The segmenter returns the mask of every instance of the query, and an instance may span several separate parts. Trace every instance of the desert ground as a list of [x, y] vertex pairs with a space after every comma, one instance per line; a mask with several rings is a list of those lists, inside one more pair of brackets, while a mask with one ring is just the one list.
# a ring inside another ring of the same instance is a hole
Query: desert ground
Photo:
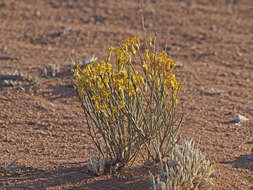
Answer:
[[[141, 37], [145, 35], [156, 36], [158, 46], [166, 51], [180, 67], [175, 70], [177, 78], [184, 86], [180, 93], [180, 106], [186, 114], [180, 133], [180, 139], [191, 138], [199, 142], [199, 147], [214, 166], [219, 176], [214, 181], [214, 190], [253, 190], [253, 184], [253, 22], [253, 2], [249, 0], [234, 1], [222, 0], [145, 0], [141, 1], [129, 0], [19, 0], [1, 0], [0, 5], [0, 167], [0, 189], [17, 190], [41, 190], [66, 189], [70, 190], [123, 189], [149, 189], [149, 174], [147, 169], [125, 170], [115, 176], [107, 175], [96, 177], [88, 172], [86, 164], [93, 152], [92, 143], [87, 134], [87, 129], [83, 111], [76, 99], [72, 84], [73, 77], [69, 69], [72, 60], [94, 56], [104, 60], [109, 47], [117, 45], [122, 40], [137, 35]], [[235, 120], [239, 113], [250, 120], [238, 124]], [[6, 76], [14, 76], [14, 79], [4, 80]], [[53, 67], [57, 67], [54, 73], [49, 72]], [[44, 73], [46, 67], [49, 73]]]

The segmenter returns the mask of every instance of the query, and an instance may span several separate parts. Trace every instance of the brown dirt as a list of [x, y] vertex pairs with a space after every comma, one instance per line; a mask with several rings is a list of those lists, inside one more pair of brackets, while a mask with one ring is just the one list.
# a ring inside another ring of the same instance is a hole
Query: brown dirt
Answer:
[[[182, 137], [200, 140], [200, 148], [215, 165], [216, 170], [222, 175], [216, 180], [214, 189], [225, 190], [237, 189], [244, 190], [253, 189], [253, 160], [248, 160], [244, 155], [250, 155], [253, 147], [253, 40], [253, 3], [249, 0], [241, 0], [236, 4], [223, 0], [195, 0], [191, 1], [181, 0], [144, 0], [143, 6], [135, 0], [124, 1], [108, 0], [93, 1], [85, 0], [2, 0], [0, 6], [0, 74], [12, 73], [16, 70], [20, 71], [26, 76], [39, 77], [40, 83], [37, 87], [31, 82], [21, 80], [15, 85], [11, 87], [0, 86], [0, 167], [5, 167], [17, 158], [18, 170], [5, 173], [0, 171], [0, 189], [125, 189], [148, 189], [148, 171], [143, 169], [124, 172], [115, 177], [109, 176], [94, 177], [88, 173], [85, 164], [90, 155], [90, 141], [86, 134], [85, 119], [79, 104], [75, 99], [71, 83], [72, 78], [67, 69], [70, 63], [70, 57], [79, 58], [90, 57], [93, 53], [101, 59], [105, 56], [108, 47], [115, 45], [121, 40], [134, 35], [144, 35], [143, 28], [141, 24], [141, 14], [145, 19], [145, 27], [148, 34], [157, 34], [158, 44], [160, 48], [165, 48], [174, 59], [183, 66], [176, 71], [179, 80], [185, 84], [180, 97], [182, 106], [186, 113], [184, 125], [181, 131]], [[56, 77], [45, 78], [42, 71], [48, 64], [57, 64], [61, 65], [60, 72]], [[241, 114], [252, 120], [239, 126], [226, 122], [233, 119], [237, 114]], [[222, 94], [210, 95], [201, 91], [207, 91], [213, 89], [222, 89]], [[63, 27], [71, 29], [61, 33], [56, 33]]]

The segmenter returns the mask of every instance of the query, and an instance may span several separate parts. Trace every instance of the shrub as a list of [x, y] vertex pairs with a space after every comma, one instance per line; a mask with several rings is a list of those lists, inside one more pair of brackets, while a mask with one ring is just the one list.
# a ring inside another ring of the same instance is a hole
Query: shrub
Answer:
[[199, 149], [195, 148], [195, 143], [191, 140], [187, 141], [187, 139], [182, 146], [176, 145], [173, 149], [171, 153], [169, 161], [164, 164], [160, 156], [160, 174], [155, 180], [153, 175], [150, 173], [151, 185], [150, 190], [207, 190], [211, 189], [213, 184], [212, 179], [214, 172], [213, 166], [207, 161], [205, 157]]
[[155, 141], [159, 146], [162, 156], [165, 156], [175, 144], [177, 139], [178, 130], [182, 121], [182, 117], [176, 124], [176, 106], [178, 102], [177, 96], [181, 86], [173, 73], [173, 68], [177, 65], [168, 56], [164, 51], [160, 52], [156, 51], [152, 38], [141, 43], [140, 37], [135, 37], [125, 40], [116, 48], [110, 48], [106, 61], [97, 62], [95, 61], [90, 64], [82, 65], [81, 62], [77, 64], [74, 73], [75, 78], [74, 83], [77, 96], [85, 115], [88, 128], [88, 133], [101, 156], [106, 160], [115, 164], [119, 163], [122, 167], [131, 161], [134, 161], [140, 151], [146, 160], [158, 158], [154, 150], [152, 152], [152, 141]]

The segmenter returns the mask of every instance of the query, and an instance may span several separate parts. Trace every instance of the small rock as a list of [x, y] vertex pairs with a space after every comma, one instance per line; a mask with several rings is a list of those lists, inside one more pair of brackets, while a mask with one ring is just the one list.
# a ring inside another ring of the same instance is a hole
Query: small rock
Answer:
[[242, 115], [238, 114], [239, 121], [242, 122], [249, 121], [249, 119]]
[[187, 8], [192, 6], [192, 3], [189, 1], [185, 2], [182, 2], [181, 5], [182, 7]]
[[66, 34], [65, 33], [70, 31], [71, 29], [71, 27], [64, 27], [60, 28], [57, 32], [55, 32], [49, 35], [49, 37], [54, 38], [61, 36], [62, 34]]
[[223, 90], [219, 89], [216, 89], [212, 88], [209, 90], [205, 90], [205, 89], [202, 85], [200, 88], [200, 92], [205, 95], [214, 96], [215, 95], [219, 95], [223, 93]]
[[227, 124], [236, 123], [234, 124], [240, 126], [242, 122], [245, 122], [250, 120], [244, 116], [240, 114], [238, 114], [238, 116], [234, 119], [230, 121], [224, 123]]
[[20, 86], [19, 88], [21, 91], [25, 91], [25, 88]]
[[41, 14], [39, 10], [37, 10], [36, 12], [35, 10], [35, 15], [39, 17]]
[[4, 151], [3, 149], [3, 152], [10, 153], [9, 149], [5, 149]]
[[176, 67], [174, 68], [182, 68], [184, 65], [183, 64], [179, 62], [180, 63], [176, 63]]
[[225, 77], [229, 74], [225, 72], [220, 75], [223, 77]]
[[210, 31], [211, 30], [215, 32], [217, 31], [217, 26], [215, 25], [211, 25], [210, 27]]
[[237, 53], [239, 57], [243, 56], [242, 52], [238, 51]]
[[53, 51], [54, 49], [54, 48], [50, 46], [46, 49], [49, 51]]

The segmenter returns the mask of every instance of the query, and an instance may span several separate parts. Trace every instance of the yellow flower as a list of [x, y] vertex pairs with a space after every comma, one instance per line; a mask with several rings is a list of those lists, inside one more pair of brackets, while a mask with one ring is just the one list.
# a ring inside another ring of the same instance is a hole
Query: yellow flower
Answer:
[[94, 103], [96, 111], [99, 112], [100, 112], [101, 108], [100, 110], [100, 106], [99, 102], [95, 101]]
[[124, 93], [124, 89], [121, 87], [119, 88], [120, 96], [123, 100], [125, 97]]
[[142, 65], [146, 73], [148, 70], [148, 66], [146, 62]]
[[112, 65], [109, 63], [107, 63], [106, 66], [106, 72], [109, 73], [112, 69]]
[[152, 37], [150, 37], [147, 42], [148, 47], [149, 49], [152, 45]]
[[112, 114], [116, 113], [117, 111], [117, 107], [114, 107], [113, 105], [112, 110]]
[[118, 109], [122, 109], [125, 108], [125, 104], [124, 101], [120, 101], [120, 104], [118, 105]]
[[135, 56], [136, 52], [136, 49], [133, 43], [132, 48], [132, 52]]
[[103, 80], [102, 82], [100, 78], [97, 82], [97, 87], [98, 89], [102, 89], [104, 86]]
[[94, 95], [94, 97], [93, 95], [91, 99], [94, 101], [98, 101], [97, 102], [101, 100], [100, 96], [96, 95]]
[[116, 48], [111, 47], [109, 50], [109, 54], [107, 58], [107, 61], [110, 62], [111, 58], [111, 56], [113, 52], [115, 49]]

